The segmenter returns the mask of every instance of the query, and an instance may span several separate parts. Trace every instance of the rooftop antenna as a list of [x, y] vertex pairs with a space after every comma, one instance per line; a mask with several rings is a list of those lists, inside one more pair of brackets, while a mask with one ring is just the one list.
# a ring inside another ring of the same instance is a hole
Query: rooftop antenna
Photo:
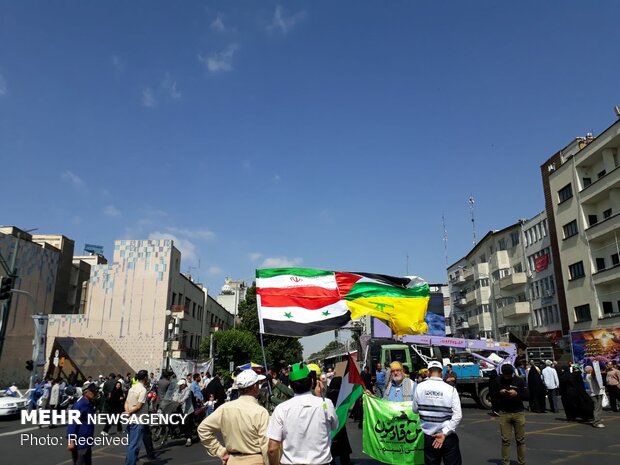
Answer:
[[473, 239], [473, 245], [475, 246], [477, 242], [476, 236], [475, 219], [475, 200], [473, 196], [474, 195], [470, 196], [468, 200], [472, 225]]
[[407, 252], [406, 257], [406, 276], [409, 276], [409, 255]]
[[443, 235], [444, 249], [444, 254], [446, 269], [448, 266], [448, 234], [447, 232], [445, 219], [444, 212], [442, 212]]

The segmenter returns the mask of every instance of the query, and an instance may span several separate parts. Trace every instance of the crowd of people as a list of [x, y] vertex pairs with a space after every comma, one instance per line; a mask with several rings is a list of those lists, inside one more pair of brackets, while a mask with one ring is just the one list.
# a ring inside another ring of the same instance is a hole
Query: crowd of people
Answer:
[[[291, 366], [284, 364], [264, 370], [236, 370], [228, 380], [219, 374], [191, 373], [179, 378], [172, 372], [164, 371], [159, 378], [145, 370], [124, 375], [111, 373], [106, 377], [89, 378], [79, 387], [62, 380], [46, 379], [37, 384], [32, 395], [33, 403], [40, 408], [59, 409], [67, 399], [76, 398], [75, 405], [68, 405], [85, 417], [93, 412], [135, 415], [160, 411], [187, 414], [178, 432], [189, 448], [197, 438], [211, 455], [220, 457], [225, 465], [333, 464], [350, 465], [352, 451], [346, 427], [339, 428], [335, 408], [343, 380], [330, 367], [324, 372], [316, 365], [301, 362]], [[490, 383], [491, 414], [499, 417], [502, 460], [504, 464], [510, 463], [510, 448], [514, 436], [519, 464], [525, 464], [525, 412], [539, 413], [563, 410], [568, 421], [580, 421], [598, 428], [604, 428], [601, 418], [603, 407], [617, 412], [620, 395], [620, 371], [616, 362], [610, 362], [599, 371], [591, 366], [558, 366], [549, 360], [541, 364], [523, 362], [516, 367], [505, 363], [498, 372], [491, 372]], [[462, 416], [458, 391], [458, 377], [452, 366], [432, 360], [427, 366], [413, 373], [401, 362], [378, 364], [373, 371], [367, 365], [361, 373], [365, 393], [392, 402], [411, 402], [413, 410], [418, 413], [424, 437], [425, 464], [458, 465], [462, 463], [456, 431]], [[140, 449], [143, 445], [149, 460], [156, 456], [151, 428], [147, 425], [129, 424], [124, 428], [128, 439], [126, 464], [137, 464]], [[69, 442], [68, 447], [76, 464], [90, 464], [92, 460], [91, 446]], [[106, 424], [100, 434], [105, 435], [122, 433], [123, 427], [119, 422]], [[68, 433], [86, 437], [94, 435], [94, 428], [77, 428], [69, 424]], [[349, 414], [362, 426], [363, 411], [360, 398]], [[331, 432], [339, 429], [333, 438]]]

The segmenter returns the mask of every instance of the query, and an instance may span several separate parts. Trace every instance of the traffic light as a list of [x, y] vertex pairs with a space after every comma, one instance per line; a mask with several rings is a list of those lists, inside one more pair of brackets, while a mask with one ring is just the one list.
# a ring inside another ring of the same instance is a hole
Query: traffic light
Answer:
[[14, 281], [12, 277], [4, 277], [0, 278], [0, 300], [4, 300], [9, 298], [11, 291], [13, 287], [13, 283]]
[[34, 364], [33, 360], [27, 360], [26, 363], [26, 369], [29, 371], [33, 371], [34, 369]]

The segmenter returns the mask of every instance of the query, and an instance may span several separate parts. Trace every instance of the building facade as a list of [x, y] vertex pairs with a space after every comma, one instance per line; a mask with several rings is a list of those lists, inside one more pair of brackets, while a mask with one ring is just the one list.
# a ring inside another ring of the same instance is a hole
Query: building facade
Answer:
[[550, 225], [551, 239], [557, 250], [556, 275], [562, 277], [558, 299], [563, 313], [562, 327], [563, 331], [613, 327], [620, 324], [620, 153], [620, 119], [595, 138], [591, 135], [577, 139], [549, 159], [541, 166], [547, 213]]
[[234, 280], [229, 277], [225, 278], [225, 283], [220, 292], [216, 297], [217, 302], [225, 308], [226, 310], [234, 315], [235, 319], [238, 318], [238, 310], [239, 304], [246, 298], [247, 286], [242, 280]]
[[530, 327], [539, 332], [552, 342], [557, 342], [562, 336], [562, 330], [556, 288], [556, 278], [554, 270], [550, 236], [546, 212], [543, 211], [523, 224], [523, 242], [525, 247], [527, 274], [529, 281], [529, 297], [532, 305]]
[[487, 233], [472, 249], [465, 257], [448, 267], [447, 271], [453, 308], [454, 333], [457, 337], [508, 340], [511, 335], [523, 339], [529, 328], [531, 309], [528, 292], [528, 278], [526, 273], [525, 252], [522, 240], [522, 221], [503, 229]]
[[[25, 361], [32, 359], [34, 331], [34, 323], [31, 316], [37, 313], [48, 314], [52, 313], [56, 288], [60, 257], [60, 251], [49, 244], [33, 242], [31, 235], [15, 227], [2, 227], [0, 231], [0, 253], [9, 266], [15, 253], [15, 265], [18, 276], [14, 283], [14, 288], [24, 292], [12, 294], [8, 320], [6, 324], [6, 334], [0, 364], [0, 386], [7, 386], [14, 382], [21, 386], [27, 385], [30, 374], [25, 368]], [[0, 268], [0, 275], [8, 275], [7, 270]]]
[[[112, 263], [95, 265], [92, 269], [86, 292], [84, 310], [82, 314], [53, 315], [50, 319], [48, 333], [48, 352], [55, 336], [66, 337], [102, 338], [130, 365], [135, 369], [159, 370], [166, 362], [166, 358], [198, 359], [203, 339], [209, 334], [210, 318], [207, 306], [208, 299], [206, 289], [181, 273], [181, 254], [171, 239], [159, 240], [116, 240]], [[225, 320], [228, 325], [232, 318], [230, 314]], [[222, 324], [222, 329], [227, 329], [226, 324]]]

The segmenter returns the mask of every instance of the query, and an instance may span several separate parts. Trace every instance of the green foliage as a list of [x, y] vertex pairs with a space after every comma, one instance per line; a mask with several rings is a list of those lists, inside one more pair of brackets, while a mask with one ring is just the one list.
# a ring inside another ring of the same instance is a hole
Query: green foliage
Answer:
[[[262, 356], [260, 345], [255, 334], [245, 330], [233, 329], [232, 330], [220, 331], [214, 333], [215, 352], [216, 358], [215, 366], [217, 371], [227, 371], [229, 368], [229, 363], [234, 361], [234, 366], [241, 365], [250, 362], [260, 363]], [[202, 345], [201, 350], [202, 354], [208, 356], [209, 345], [206, 339]]]
[[328, 355], [331, 351], [340, 350], [344, 350], [346, 346], [342, 343], [336, 340], [332, 340], [323, 349], [310, 355], [309, 360], [317, 359], [321, 359]]

